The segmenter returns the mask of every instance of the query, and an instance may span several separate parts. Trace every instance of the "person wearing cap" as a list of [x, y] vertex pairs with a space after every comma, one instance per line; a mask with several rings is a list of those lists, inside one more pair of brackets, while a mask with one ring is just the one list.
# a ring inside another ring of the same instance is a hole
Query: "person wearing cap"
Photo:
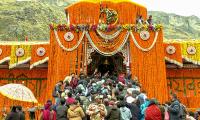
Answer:
[[105, 116], [106, 118], [107, 112], [105, 105], [103, 104], [102, 103], [103, 96], [101, 95], [97, 95], [95, 98], [95, 102], [90, 104], [87, 110], [86, 109], [86, 114], [90, 116], [90, 120], [104, 120]]

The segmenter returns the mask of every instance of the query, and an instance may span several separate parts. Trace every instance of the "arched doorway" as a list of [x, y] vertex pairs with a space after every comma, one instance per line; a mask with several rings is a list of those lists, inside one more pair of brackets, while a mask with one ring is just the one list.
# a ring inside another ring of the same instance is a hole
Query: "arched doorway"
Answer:
[[122, 54], [123, 53], [118, 53], [112, 56], [104, 56], [96, 52], [92, 52], [94, 53], [91, 53], [91, 56], [92, 62], [88, 65], [87, 70], [88, 75], [92, 75], [96, 68], [97, 70], [98, 68], [99, 73], [100, 71], [103, 76], [106, 72], [110, 71], [109, 72], [110, 75], [114, 73], [117, 73], [121, 71], [125, 71], [126, 67], [123, 63], [124, 58]]

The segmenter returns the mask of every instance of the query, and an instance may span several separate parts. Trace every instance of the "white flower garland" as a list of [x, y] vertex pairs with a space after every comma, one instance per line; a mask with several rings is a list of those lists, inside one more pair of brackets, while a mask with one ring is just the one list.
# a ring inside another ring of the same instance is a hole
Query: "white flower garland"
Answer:
[[146, 48], [144, 48], [139, 45], [132, 32], [130, 30], [130, 34], [133, 40], [133, 41], [137, 48], [145, 52], [147, 52], [151, 50], [154, 46], [157, 40], [158, 36], [158, 32], [156, 32], [156, 34], [154, 38], [154, 40], [150, 47]]
[[122, 29], [121, 29], [114, 33], [110, 35], [105, 34], [99, 30], [98, 29], [96, 30], [97, 32], [100, 36], [101, 37], [106, 40], [110, 40], [114, 39], [119, 36], [120, 32], [121, 34]]
[[181, 67], [183, 67], [183, 63], [181, 63], [177, 61], [167, 57], [165, 57], [165, 60], [173, 64], [175, 64]]
[[9, 69], [11, 69], [19, 65], [29, 62], [31, 59], [31, 57], [28, 57], [27, 59], [20, 61], [16, 63], [12, 64], [9, 65]]
[[196, 65], [200, 65], [200, 61], [197, 61], [187, 57], [187, 56], [182, 55], [182, 58], [188, 62], [190, 62]]
[[30, 65], [30, 69], [34, 68], [35, 67], [48, 61], [49, 59], [49, 57], [45, 57], [45, 58], [34, 63]]
[[84, 30], [81, 36], [81, 37], [76, 45], [71, 48], [67, 48], [64, 46], [63, 45], [60, 40], [58, 34], [56, 30], [54, 30], [54, 32], [56, 39], [57, 42], [62, 49], [68, 52], [70, 52], [76, 49], [77, 49], [77, 48], [80, 44], [84, 37], [85, 33], [85, 32]]
[[4, 63], [5, 62], [10, 60], [10, 57], [6, 57], [0, 60], [0, 64]]
[[123, 39], [123, 43], [118, 47], [119, 48], [112, 52], [104, 52], [100, 50], [99, 49], [93, 42], [87, 30], [86, 32], [86, 36], [89, 41], [91, 45], [96, 51], [102, 55], [106, 56], [110, 56], [114, 55], [120, 51], [121, 51], [128, 39], [130, 34], [131, 33], [127, 32], [125, 38]]

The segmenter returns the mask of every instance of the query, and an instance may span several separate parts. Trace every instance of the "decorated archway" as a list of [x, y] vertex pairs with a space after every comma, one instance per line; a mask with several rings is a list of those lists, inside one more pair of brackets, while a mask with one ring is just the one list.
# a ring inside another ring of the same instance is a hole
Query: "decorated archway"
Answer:
[[[78, 2], [70, 6], [65, 9], [68, 24], [54, 24], [50, 25], [51, 32], [50, 33], [50, 52], [48, 68], [48, 94], [47, 98], [51, 98], [53, 87], [57, 81], [62, 80], [73, 72], [77, 74], [81, 72], [87, 73], [87, 66], [91, 59], [88, 54], [88, 51], [95, 51], [105, 57], [113, 56], [120, 52], [122, 52], [126, 62], [126, 69], [132, 73], [132, 76], [137, 76], [145, 91], [146, 90], [149, 97], [156, 97], [159, 101], [164, 102], [168, 99], [168, 95], [165, 66], [163, 46], [163, 39], [162, 30], [160, 25], [154, 25], [141, 21], [146, 21], [147, 15], [147, 10], [145, 7], [129, 1], [119, 1], [113, 2], [105, 0], [101, 1], [84, 1]], [[137, 19], [138, 17], [143, 19]]]
[[92, 75], [95, 70], [95, 69], [99, 69], [97, 70], [102, 74], [100, 75], [104, 75], [107, 71], [108, 72], [110, 76], [111, 75], [118, 73], [121, 71], [126, 71], [126, 64], [124, 63], [125, 59], [125, 58], [121, 52], [116, 54], [112, 56], [104, 56], [100, 54], [97, 52], [93, 52], [93, 54], [92, 52], [90, 56], [91, 58], [91, 62], [88, 64], [87, 69], [87, 73], [88, 75]]

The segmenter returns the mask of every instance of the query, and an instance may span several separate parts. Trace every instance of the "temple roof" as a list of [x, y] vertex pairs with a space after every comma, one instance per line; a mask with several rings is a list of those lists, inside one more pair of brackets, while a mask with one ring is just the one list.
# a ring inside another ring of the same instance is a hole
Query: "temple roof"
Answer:
[[[134, 0], [79, 0], [79, 1], [75, 3], [75, 4], [81, 2], [89, 2], [94, 3], [107, 2], [120, 3], [125, 2], [129, 2], [141, 7], [145, 7], [146, 9], [146, 7], [133, 1]], [[74, 4], [71, 5], [69, 6], [72, 6]]]

